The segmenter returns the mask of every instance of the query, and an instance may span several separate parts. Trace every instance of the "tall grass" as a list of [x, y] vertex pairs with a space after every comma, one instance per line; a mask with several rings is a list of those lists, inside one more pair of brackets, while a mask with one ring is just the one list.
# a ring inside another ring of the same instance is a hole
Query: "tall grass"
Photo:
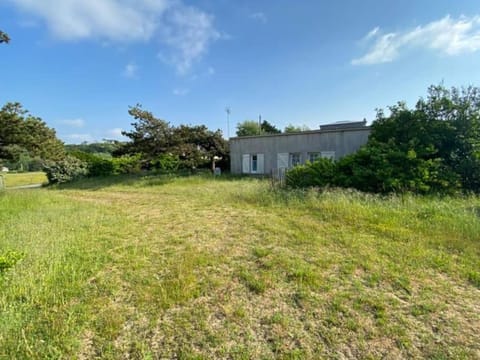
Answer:
[[61, 187], [25, 192], [8, 192], [0, 195], [0, 252], [16, 251], [24, 257], [0, 277], [0, 358], [337, 358], [415, 357], [420, 358], [472, 358], [479, 354], [480, 313], [478, 309], [480, 256], [480, 200], [475, 197], [460, 198], [380, 197], [349, 191], [288, 191], [271, 189], [268, 182], [253, 179], [196, 177], [141, 176], [91, 179]]

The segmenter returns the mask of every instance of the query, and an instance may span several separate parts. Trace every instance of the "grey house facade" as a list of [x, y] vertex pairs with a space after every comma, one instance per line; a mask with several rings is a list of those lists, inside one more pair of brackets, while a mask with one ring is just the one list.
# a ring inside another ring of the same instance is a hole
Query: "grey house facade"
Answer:
[[276, 171], [292, 167], [299, 164], [303, 164], [308, 161], [312, 162], [321, 157], [337, 160], [344, 156], [355, 152], [367, 142], [370, 132], [370, 127], [366, 126], [366, 121], [358, 122], [339, 123], [323, 125], [317, 130], [294, 133], [238, 137], [230, 139], [231, 174], [272, 174]]

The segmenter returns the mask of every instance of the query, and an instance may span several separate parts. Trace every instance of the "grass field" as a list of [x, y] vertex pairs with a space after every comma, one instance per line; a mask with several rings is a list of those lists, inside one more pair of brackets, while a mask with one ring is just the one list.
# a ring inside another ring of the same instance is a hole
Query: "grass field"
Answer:
[[60, 188], [0, 193], [0, 252], [15, 251], [24, 257], [0, 277], [0, 359], [91, 358], [118, 359], [148, 359], [167, 358], [194, 359], [229, 358], [233, 359], [402, 358], [461, 359], [480, 358], [480, 199], [474, 197], [445, 199], [406, 197], [383, 198], [346, 191], [310, 192], [271, 191], [267, 182], [251, 179], [227, 179], [145, 177], [90, 180]]
[[5, 183], [5, 185], [7, 188], [27, 185], [48, 183], [48, 181], [44, 172], [37, 172], [15, 173], [1, 173], [0, 171], [0, 175], [3, 175]]

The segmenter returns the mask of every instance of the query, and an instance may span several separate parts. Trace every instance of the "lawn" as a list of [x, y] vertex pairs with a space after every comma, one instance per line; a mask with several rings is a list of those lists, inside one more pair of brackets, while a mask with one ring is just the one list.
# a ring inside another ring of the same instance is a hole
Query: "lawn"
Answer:
[[3, 175], [6, 188], [21, 186], [47, 183], [48, 181], [45, 173], [41, 172], [37, 172], [15, 173], [1, 173], [0, 171], [0, 175]]
[[379, 197], [346, 191], [308, 192], [272, 190], [268, 182], [254, 179], [215, 179], [200, 177], [173, 178], [148, 177], [89, 180], [59, 188], [0, 193], [0, 255], [12, 250], [23, 258], [0, 276], [0, 358], [156, 359], [161, 358], [200, 359], [220, 358], [243, 359], [389, 358], [480, 358], [480, 198]]

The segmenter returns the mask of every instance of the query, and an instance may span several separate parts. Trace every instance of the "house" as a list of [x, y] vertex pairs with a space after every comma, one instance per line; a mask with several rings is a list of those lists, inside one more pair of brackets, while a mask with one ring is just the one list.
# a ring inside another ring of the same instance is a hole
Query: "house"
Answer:
[[308, 161], [312, 162], [321, 157], [337, 160], [344, 156], [355, 152], [367, 142], [370, 131], [370, 127], [366, 125], [366, 120], [354, 122], [339, 122], [320, 126], [320, 130], [306, 131], [295, 133], [271, 134], [254, 136], [236, 137], [230, 139], [231, 174], [272, 174], [279, 169], [286, 169]]

